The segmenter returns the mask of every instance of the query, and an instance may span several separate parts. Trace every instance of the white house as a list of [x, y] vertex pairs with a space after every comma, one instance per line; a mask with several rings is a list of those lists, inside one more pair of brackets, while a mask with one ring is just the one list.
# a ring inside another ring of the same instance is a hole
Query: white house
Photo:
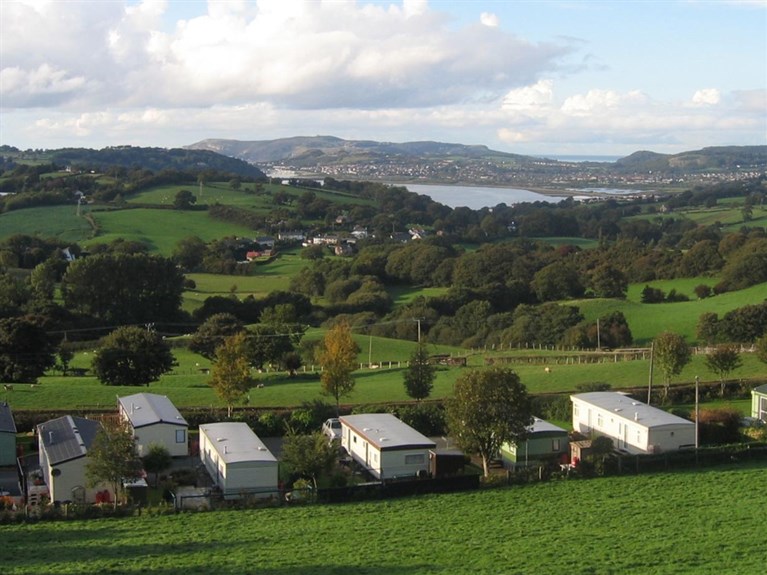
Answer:
[[[73, 416], [64, 416], [38, 425], [39, 463], [50, 501], [71, 501], [79, 503], [93, 503], [98, 500], [107, 501], [114, 497], [114, 493], [105, 485], [88, 488], [85, 471], [88, 460], [88, 450], [101, 426], [99, 422]], [[103, 495], [105, 491], [109, 494], [107, 498]]]
[[752, 403], [751, 416], [764, 422], [767, 423], [767, 384], [753, 388], [751, 392], [752, 396]]
[[188, 424], [174, 405], [166, 396], [148, 393], [139, 393], [132, 395], [118, 398], [118, 406], [120, 415], [132, 427], [136, 440], [138, 455], [142, 457], [147, 454], [151, 444], [158, 444], [164, 446], [173, 457], [187, 456], [188, 452]]
[[590, 392], [570, 396], [573, 403], [573, 430], [589, 435], [601, 435], [611, 437], [616, 448], [634, 454], [656, 453], [694, 447], [695, 443], [695, 426], [692, 422], [636, 400], [623, 393], [615, 392]]
[[341, 444], [351, 456], [375, 477], [382, 480], [411, 476], [424, 476], [430, 471], [429, 451], [436, 449], [436, 444], [428, 438], [398, 419], [393, 414], [381, 413], [379, 414], [364, 414], [341, 416]]
[[247, 495], [261, 497], [278, 496], [278, 461], [246, 423], [238, 422], [222, 422], [199, 425], [200, 458], [214, 482], [221, 490], [225, 498], [235, 498]]

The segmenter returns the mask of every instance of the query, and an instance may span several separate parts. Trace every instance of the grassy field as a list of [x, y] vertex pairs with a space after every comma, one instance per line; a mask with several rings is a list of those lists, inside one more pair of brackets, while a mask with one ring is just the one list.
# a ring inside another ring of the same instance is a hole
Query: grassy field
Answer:
[[[12, 391], [0, 391], [0, 400], [8, 401], [13, 409], [82, 409], [115, 407], [115, 397], [145, 391], [167, 395], [176, 405], [184, 407], [207, 406], [224, 406], [208, 383], [210, 376], [201, 370], [210, 369], [210, 362], [184, 348], [174, 349], [178, 364], [173, 372], [162, 377], [147, 388], [104, 386], [91, 376], [80, 377], [53, 375], [42, 377], [38, 386], [15, 384]], [[574, 392], [579, 384], [607, 382], [615, 389], [647, 386], [649, 376], [649, 360], [615, 361], [614, 356], [605, 356], [604, 363], [561, 363], [561, 352], [515, 351], [516, 355], [549, 355], [552, 359], [548, 363], [510, 364], [531, 393]], [[364, 367], [354, 372], [356, 386], [352, 394], [343, 399], [343, 403], [353, 405], [409, 401], [402, 384], [407, 361], [417, 343], [357, 334], [355, 338], [360, 348], [358, 360]], [[254, 374], [265, 387], [251, 389], [248, 406], [269, 408], [298, 406], [304, 401], [329, 398], [322, 395], [318, 374], [312, 373], [310, 368], [291, 379], [281, 372]], [[468, 369], [482, 367], [486, 356], [508, 355], [510, 352], [491, 352], [477, 351], [468, 357], [468, 368], [442, 366], [438, 369], [431, 398], [439, 399], [451, 396], [455, 380]], [[692, 382], [697, 374], [705, 382], [717, 380], [705, 366], [703, 355], [697, 355], [673, 383]], [[765, 366], [752, 354], [743, 354], [743, 366], [731, 374], [732, 379], [755, 379], [765, 377]], [[428, 353], [462, 355], [468, 351], [445, 346], [428, 345]], [[93, 357], [90, 351], [78, 353], [72, 367], [88, 368]], [[308, 340], [321, 338], [321, 331], [313, 330], [305, 335]], [[656, 369], [654, 385], [662, 385], [662, 375]], [[379, 367], [371, 369], [367, 367], [369, 359]], [[554, 355], [560, 357], [560, 363], [555, 362]], [[546, 365], [551, 369], [548, 373], [543, 370]]]
[[[669, 330], [684, 336], [690, 344], [696, 342], [696, 325], [701, 314], [705, 312], [717, 313], [721, 317], [727, 312], [746, 305], [762, 303], [767, 297], [767, 282], [742, 290], [718, 295], [702, 300], [696, 299], [692, 289], [703, 282], [713, 286], [717, 281], [709, 278], [686, 278], [673, 280], [655, 281], [630, 285], [626, 300], [611, 300], [599, 299], [574, 301], [586, 318], [592, 321], [613, 311], [621, 311], [625, 315], [636, 344], [641, 345], [648, 344], [658, 334], [665, 330]], [[661, 289], [666, 293], [673, 289], [690, 297], [691, 301], [659, 304], [640, 304], [641, 291], [646, 284]]]
[[0, 214], [0, 234], [3, 238], [18, 234], [24, 234], [43, 237], [52, 237], [68, 242], [84, 242], [92, 237], [93, 231], [87, 220], [76, 215], [77, 208], [75, 204], [62, 206], [37, 207], [11, 211]]
[[677, 574], [753, 575], [764, 571], [763, 507], [756, 503], [767, 498], [767, 470], [763, 467], [732, 467], [693, 472], [551, 482], [521, 487], [330, 506], [323, 505], [154, 516], [147, 514], [132, 518], [0, 526], [4, 547], [3, 574], [57, 574], [148, 573], [170, 575], [263, 573], [268, 575], [399, 574], [578, 574], [582, 575]]

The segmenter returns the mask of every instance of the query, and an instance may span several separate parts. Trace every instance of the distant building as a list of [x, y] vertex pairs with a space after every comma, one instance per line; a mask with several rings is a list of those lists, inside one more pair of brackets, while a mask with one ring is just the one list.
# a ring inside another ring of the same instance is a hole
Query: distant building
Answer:
[[571, 396], [573, 407], [573, 429], [586, 435], [611, 437], [616, 448], [634, 454], [656, 453], [694, 447], [695, 443], [695, 423], [635, 400], [626, 394], [615, 392], [589, 392]]
[[186, 456], [188, 452], [188, 423], [167, 396], [149, 393], [140, 393], [118, 398], [119, 413], [123, 419], [129, 423], [133, 430], [136, 441], [139, 456], [144, 457], [149, 451], [149, 447], [153, 444], [158, 444], [166, 448], [172, 457]]

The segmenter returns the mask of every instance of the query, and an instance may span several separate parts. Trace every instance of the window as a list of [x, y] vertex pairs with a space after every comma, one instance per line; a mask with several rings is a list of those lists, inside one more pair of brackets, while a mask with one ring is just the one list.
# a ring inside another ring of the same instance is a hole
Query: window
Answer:
[[552, 451], [558, 451], [562, 448], [561, 447], [560, 439], [553, 439], [552, 442]]
[[578, 405], [574, 404], [573, 409], [573, 413], [576, 418], [579, 414], [579, 410]]
[[597, 417], [597, 426], [599, 427], [603, 427], [603, 418], [602, 414], [598, 414]]
[[422, 464], [425, 462], [425, 454], [412, 454], [405, 456], [405, 464], [409, 465]]
[[178, 429], [180, 430], [176, 430], [176, 443], [186, 443], [186, 430], [184, 429]]

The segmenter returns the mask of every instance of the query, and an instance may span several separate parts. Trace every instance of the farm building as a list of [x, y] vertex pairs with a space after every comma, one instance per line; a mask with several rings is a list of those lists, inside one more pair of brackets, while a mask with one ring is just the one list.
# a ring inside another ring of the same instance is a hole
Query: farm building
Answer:
[[756, 387], [752, 391], [752, 403], [751, 416], [764, 422], [767, 423], [767, 384]]
[[518, 444], [506, 442], [501, 446], [501, 456], [504, 466], [511, 469], [533, 465], [537, 465], [549, 461], [558, 461], [569, 453], [568, 431], [551, 423], [536, 417], [531, 425], [527, 427], [527, 438]]
[[5, 401], [0, 404], [0, 467], [5, 466], [13, 466], [16, 462], [16, 433], [17, 431], [12, 412], [10, 407]]
[[278, 461], [246, 423], [238, 422], [224, 422], [199, 425], [200, 458], [214, 482], [221, 490], [225, 498], [235, 498], [247, 495], [261, 497], [267, 497], [278, 494]]
[[129, 423], [134, 432], [139, 456], [145, 456], [148, 452], [150, 445], [157, 444], [164, 446], [173, 457], [187, 456], [188, 452], [188, 443], [187, 438], [188, 424], [170, 400], [165, 396], [148, 393], [139, 393], [134, 395], [118, 398], [118, 404], [120, 416]]
[[692, 422], [636, 400], [623, 393], [613, 392], [590, 392], [570, 396], [573, 403], [573, 429], [587, 435], [602, 435], [612, 438], [616, 448], [634, 454], [658, 453], [664, 451], [672, 451], [695, 446], [695, 426]]
[[[64, 416], [38, 425], [39, 461], [43, 480], [48, 489], [49, 501], [72, 501], [78, 503], [92, 503], [111, 499], [114, 495], [107, 486], [88, 487], [85, 472], [88, 459], [88, 450], [101, 426], [99, 422], [73, 416]], [[109, 493], [108, 497], [103, 496], [104, 491]]]
[[437, 447], [435, 443], [391, 414], [381, 413], [341, 416], [341, 444], [351, 456], [375, 477], [382, 480], [403, 477], [428, 475], [430, 467], [429, 452]]

